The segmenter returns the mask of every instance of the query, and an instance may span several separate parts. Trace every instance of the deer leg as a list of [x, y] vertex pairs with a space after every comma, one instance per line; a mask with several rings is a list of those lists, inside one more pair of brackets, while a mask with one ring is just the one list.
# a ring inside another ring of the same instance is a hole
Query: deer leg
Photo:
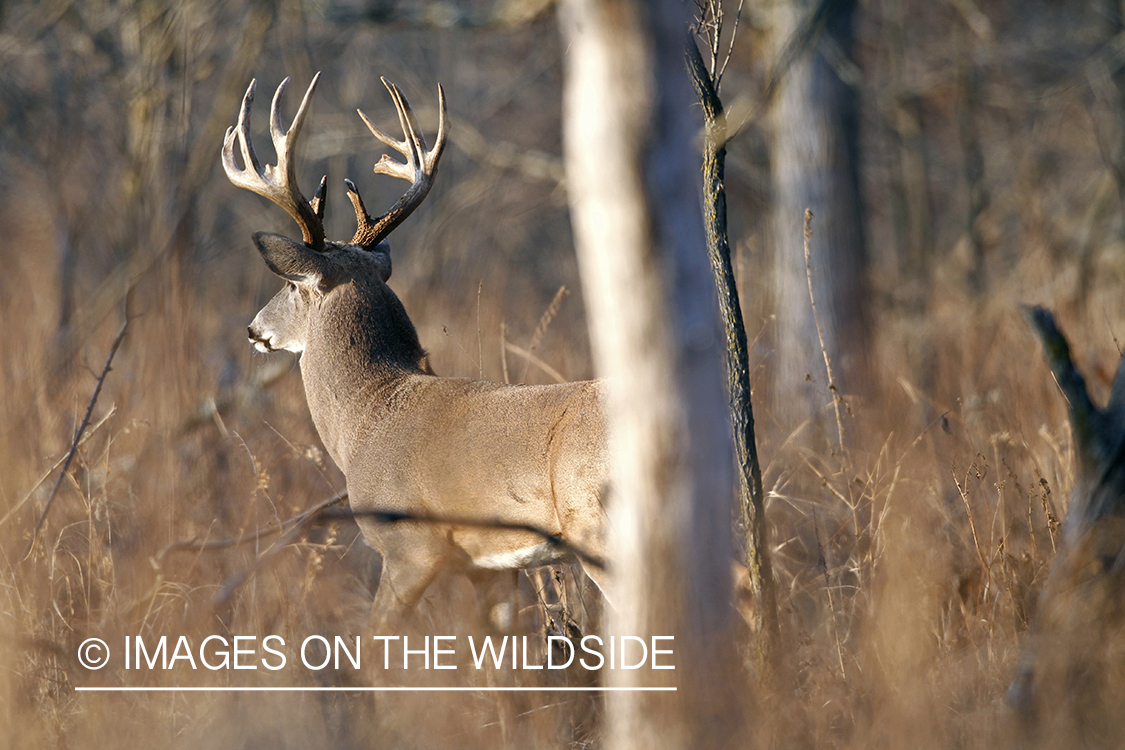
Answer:
[[382, 572], [378, 589], [374, 598], [369, 620], [376, 633], [385, 634], [389, 633], [389, 629], [402, 622], [403, 618], [414, 609], [420, 599], [440, 571], [440, 564], [411, 558], [403, 559], [384, 555]]

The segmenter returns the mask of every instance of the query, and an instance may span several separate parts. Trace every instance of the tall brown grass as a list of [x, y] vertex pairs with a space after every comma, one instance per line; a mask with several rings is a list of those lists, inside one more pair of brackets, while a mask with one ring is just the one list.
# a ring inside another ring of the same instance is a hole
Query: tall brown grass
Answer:
[[[276, 285], [248, 243], [254, 229], [286, 230], [284, 215], [225, 183], [218, 168], [219, 139], [249, 74], [268, 92], [285, 70], [301, 87], [315, 69], [326, 70], [308, 126], [304, 184], [327, 169], [331, 184], [366, 173], [379, 154], [349, 110], [389, 111], [378, 90], [378, 73], [404, 86], [428, 123], [422, 95], [441, 79], [453, 113], [496, 142], [558, 154], [559, 49], [550, 17], [516, 28], [489, 26], [473, 32], [335, 22], [298, 3], [253, 6], [90, 3], [7, 4], [0, 36], [0, 192], [0, 519], [0, 736], [8, 747], [233, 746], [597, 746], [602, 708], [596, 695], [532, 693], [352, 694], [82, 693], [76, 686], [320, 685], [589, 685], [584, 673], [383, 671], [375, 658], [359, 670], [125, 671], [119, 657], [96, 673], [77, 665], [77, 647], [90, 636], [119, 647], [125, 636], [281, 635], [291, 645], [310, 635], [362, 635], [379, 563], [347, 522], [321, 526], [261, 564], [276, 535], [220, 550], [163, 552], [173, 543], [245, 539], [343, 490], [343, 478], [319, 446], [293, 359], [252, 353], [244, 327]], [[957, 106], [940, 82], [925, 90], [937, 257], [925, 285], [901, 277], [895, 265], [888, 136], [876, 111], [865, 131], [876, 300], [878, 398], [847, 401], [847, 444], [768, 408], [770, 307], [760, 255], [767, 235], [753, 223], [768, 193], [760, 183], [760, 133], [752, 129], [731, 145], [731, 210], [754, 355], [759, 437], [786, 649], [798, 682], [784, 697], [757, 692], [752, 674], [729, 688], [745, 695], [744, 740], [752, 746], [993, 748], [1016, 737], [1003, 698], [1057, 540], [1074, 474], [1064, 404], [1017, 309], [1021, 301], [1054, 305], [1097, 395], [1105, 396], [1125, 318], [1117, 213], [1086, 210], [1097, 194], [1088, 177], [1106, 172], [1088, 113], [1104, 120], [1109, 110], [1049, 69], [1030, 84], [1003, 66], [986, 72], [1000, 102], [979, 114], [995, 201], [980, 220], [989, 243], [987, 295], [972, 297], [960, 248], [962, 203], [949, 127]], [[460, 145], [455, 138], [429, 202], [393, 237], [398, 290], [441, 374], [546, 382], [551, 376], [504, 345], [510, 341], [572, 380], [591, 376], [581, 295], [558, 296], [558, 288], [579, 289], [558, 182], [478, 157]], [[518, 633], [598, 629], [597, 596], [565, 569], [501, 576], [476, 590], [455, 579], [435, 585], [417, 617], [417, 634]], [[95, 376], [119, 327], [129, 283], [133, 319], [74, 462], [29, 557], [21, 555], [91, 395]], [[914, 21], [921, 67], [944, 71], [943, 43], [958, 20], [928, 6]], [[885, 80], [877, 29], [868, 27], [867, 102], [876, 102]], [[755, 60], [740, 46], [727, 76], [727, 92], [755, 86]], [[997, 1], [981, 7], [1016, 30], [1041, 23]], [[348, 234], [338, 191], [330, 196], [329, 234]], [[1093, 231], [1101, 239], [1081, 258], [1070, 242]], [[389, 204], [392, 187], [373, 187], [368, 205]]]

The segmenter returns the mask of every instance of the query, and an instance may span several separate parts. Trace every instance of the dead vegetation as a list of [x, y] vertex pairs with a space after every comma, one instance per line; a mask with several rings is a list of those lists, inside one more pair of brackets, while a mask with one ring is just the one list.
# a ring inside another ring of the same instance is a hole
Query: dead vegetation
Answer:
[[[78, 693], [74, 687], [247, 685], [590, 686], [587, 672], [384, 670], [376, 658], [359, 669], [252, 671], [82, 669], [75, 654], [88, 636], [122, 645], [126, 636], [280, 635], [287, 640], [362, 633], [379, 566], [348, 521], [306, 527], [290, 545], [272, 547], [280, 535], [255, 536], [342, 492], [343, 479], [319, 446], [292, 359], [252, 353], [243, 330], [276, 285], [249, 244], [251, 231], [281, 227], [276, 211], [226, 184], [218, 164], [223, 128], [250, 76], [270, 91], [285, 74], [301, 82], [324, 69], [302, 174], [328, 173], [332, 185], [377, 157], [350, 111], [376, 100], [380, 73], [416, 94], [441, 81], [449, 95], [451, 145], [432, 195], [396, 238], [394, 283], [440, 373], [538, 382], [591, 376], [581, 297], [577, 277], [558, 169], [561, 56], [554, 19], [532, 13], [517, 25], [442, 23], [438, 12], [400, 17], [354, 14], [351, 3], [71, 2], [4, 4], [0, 29], [0, 258], [0, 550], [0, 734], [9, 746], [597, 746], [602, 705], [594, 695], [577, 693]], [[1125, 321], [1119, 192], [1120, 101], [1114, 95], [1114, 34], [1096, 4], [1071, 13], [1050, 3], [916, 3], [908, 13], [874, 0], [860, 5], [864, 176], [876, 316], [872, 360], [879, 396], [845, 399], [845, 443], [768, 405], [773, 310], [766, 281], [764, 124], [751, 120], [727, 147], [731, 237], [752, 347], [751, 368], [784, 649], [798, 680], [786, 696], [758, 694], [746, 675], [743, 738], [750, 747], [995, 748], [1017, 738], [1004, 698], [1059, 540], [1076, 471], [1064, 404], [1017, 305], [1029, 301], [1054, 307], [1099, 403], [1109, 390]], [[420, 612], [418, 634], [598, 632], [597, 595], [565, 569], [487, 580], [475, 590], [454, 579], [432, 588]], [[958, 118], [966, 105], [952, 39], [974, 34], [980, 78], [973, 111], [989, 202], [975, 205], [971, 234]], [[754, 110], [769, 65], [755, 56], [753, 8], [723, 81], [732, 120]], [[132, 318], [87, 428], [38, 535], [31, 540], [118, 330], [128, 288]], [[167, 549], [174, 543], [244, 540], [225, 549]], [[1124, 686], [1118, 662], [1100, 678], [1113, 696]], [[825, 375], [817, 371], [827, 422], [836, 422]], [[336, 201], [326, 220], [344, 226], [352, 216]], [[484, 19], [496, 3], [468, 3]], [[459, 143], [458, 117], [472, 126]]]

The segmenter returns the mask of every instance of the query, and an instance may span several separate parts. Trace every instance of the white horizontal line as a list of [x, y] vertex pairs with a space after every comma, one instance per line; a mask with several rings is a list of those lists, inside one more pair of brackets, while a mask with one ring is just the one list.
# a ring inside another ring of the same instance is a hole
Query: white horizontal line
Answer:
[[277, 686], [178, 686], [148, 686], [130, 687], [98, 686], [96, 687], [75, 687], [75, 691], [84, 692], [676, 692], [678, 687], [527, 687], [523, 686], [473, 687], [448, 686], [444, 687], [409, 687], [399, 686], [377, 687], [373, 686], [361, 687], [343, 687], [325, 686], [303, 687]]

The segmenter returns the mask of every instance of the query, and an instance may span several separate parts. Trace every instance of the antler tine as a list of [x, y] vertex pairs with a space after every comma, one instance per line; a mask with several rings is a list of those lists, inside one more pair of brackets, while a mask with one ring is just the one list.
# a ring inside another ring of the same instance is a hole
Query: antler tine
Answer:
[[[249, 133], [249, 114], [256, 89], [256, 79], [252, 79], [242, 101], [237, 122], [237, 134], [244, 162], [248, 168], [252, 167], [256, 173], [261, 171], [261, 166], [256, 155]], [[228, 128], [224, 144], [224, 166], [229, 162], [233, 167], [233, 146], [234, 128]], [[230, 175], [230, 168], [227, 173]]]
[[[314, 77], [289, 128], [284, 130], [280, 112], [280, 100], [289, 82], [288, 77], [277, 87], [271, 106], [270, 133], [278, 161], [277, 165], [262, 165], [256, 156], [249, 130], [250, 112], [257, 81], [252, 81], [245, 94], [236, 127], [227, 129], [222, 152], [222, 159], [225, 172], [233, 184], [259, 194], [286, 210], [301, 227], [304, 243], [318, 250], [324, 247], [323, 212], [323, 195], [315, 207], [301, 195], [294, 172], [293, 153], [320, 75]], [[234, 159], [234, 143], [237, 138], [245, 167], [240, 168]]]
[[348, 180], [348, 194], [356, 211], [358, 229], [351, 243], [370, 248], [382, 240], [409, 215], [424, 200], [432, 184], [446, 140], [446, 106], [443, 88], [439, 85], [439, 119], [438, 132], [433, 149], [429, 149], [416, 121], [412, 108], [397, 86], [381, 78], [393, 99], [405, 137], [401, 142], [383, 132], [361, 111], [356, 111], [374, 136], [386, 145], [401, 153], [407, 160], [403, 164], [384, 154], [374, 166], [374, 172], [410, 181], [412, 185], [388, 212], [378, 219], [372, 220], [365, 210], [362, 200], [352, 183]]
[[323, 175], [318, 187], [310, 204], [318, 220], [322, 223], [326, 208], [327, 182], [327, 175]]

